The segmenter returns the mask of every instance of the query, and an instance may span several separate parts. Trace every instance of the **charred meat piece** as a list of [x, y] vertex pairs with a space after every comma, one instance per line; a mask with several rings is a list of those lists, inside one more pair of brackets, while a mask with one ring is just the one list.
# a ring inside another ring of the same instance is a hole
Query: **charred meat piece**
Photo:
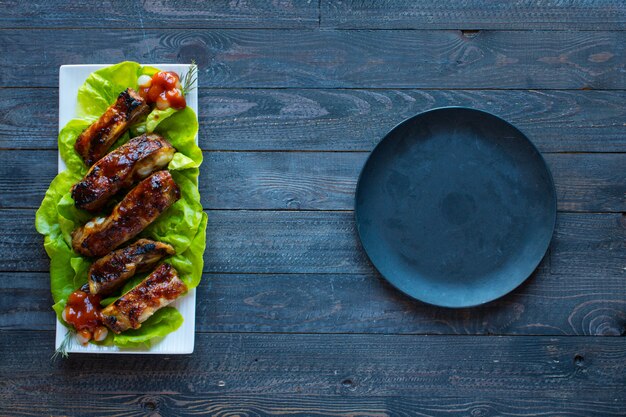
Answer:
[[79, 135], [75, 144], [75, 149], [89, 167], [90, 166], [104, 156], [117, 139], [127, 130], [130, 125], [136, 121], [139, 117], [148, 113], [150, 108], [146, 102], [135, 90], [128, 88], [119, 95], [115, 103], [110, 106], [100, 118]]
[[124, 248], [116, 250], [93, 263], [89, 271], [88, 276], [89, 293], [93, 294], [104, 295], [109, 294], [119, 287], [127, 280], [139, 272], [145, 272], [149, 270], [161, 259], [166, 256], [175, 254], [175, 250], [171, 245], [146, 239], [141, 239]]
[[105, 255], [137, 235], [151, 223], [163, 212], [180, 198], [180, 191], [169, 171], [158, 171], [142, 181], [129, 192], [120, 203], [115, 206], [111, 214], [107, 217], [95, 218], [89, 221], [85, 226], [77, 228], [72, 234], [72, 245], [74, 250], [81, 255], [96, 257]]
[[174, 156], [175, 150], [163, 137], [157, 134], [150, 134], [134, 138], [102, 158], [92, 166], [85, 177], [79, 182], [73, 186], [71, 193], [77, 207], [91, 211], [96, 211], [103, 207], [110, 198], [121, 190], [129, 187], [134, 183], [148, 176], [153, 172], [166, 166]]
[[138, 285], [101, 311], [101, 317], [104, 324], [117, 334], [129, 329], [136, 329], [159, 309], [169, 304], [188, 290], [185, 284], [179, 277], [176, 270], [170, 264], [162, 264]]

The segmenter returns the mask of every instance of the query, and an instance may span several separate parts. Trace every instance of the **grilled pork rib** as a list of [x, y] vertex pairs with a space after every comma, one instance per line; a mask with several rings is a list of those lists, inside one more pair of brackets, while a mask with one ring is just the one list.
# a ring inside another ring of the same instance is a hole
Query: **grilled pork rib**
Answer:
[[119, 95], [115, 103], [108, 108], [100, 118], [79, 135], [75, 144], [75, 149], [89, 167], [90, 166], [104, 156], [117, 139], [127, 130], [130, 125], [136, 121], [139, 117], [148, 113], [150, 108], [144, 99], [132, 88], [128, 88]]
[[185, 284], [179, 277], [176, 270], [170, 264], [162, 264], [138, 285], [101, 311], [101, 317], [105, 325], [117, 334], [129, 329], [136, 329], [159, 309], [169, 304], [188, 290]]
[[137, 273], [149, 271], [160, 259], [166, 256], [175, 254], [175, 250], [171, 245], [146, 239], [139, 239], [138, 241], [124, 248], [116, 250], [94, 262], [89, 271], [88, 276], [89, 294], [108, 295]]
[[102, 208], [111, 197], [121, 190], [129, 187], [134, 183], [146, 177], [153, 172], [166, 166], [174, 156], [175, 150], [163, 137], [157, 134], [151, 134], [137, 137], [108, 154], [93, 165], [83, 179], [73, 186], [71, 193], [77, 207], [91, 211], [96, 211]]
[[120, 203], [115, 206], [109, 217], [95, 218], [89, 221], [85, 226], [75, 229], [72, 234], [72, 247], [79, 254], [93, 257], [104, 256], [138, 234], [157, 218], [164, 211], [180, 198], [180, 191], [169, 171], [158, 171], [142, 181], [129, 192]]

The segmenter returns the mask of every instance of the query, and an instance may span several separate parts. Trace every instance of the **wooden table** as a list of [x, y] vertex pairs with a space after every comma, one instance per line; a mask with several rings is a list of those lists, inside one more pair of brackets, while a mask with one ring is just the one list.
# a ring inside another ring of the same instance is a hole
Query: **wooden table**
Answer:
[[[0, 415], [306, 415], [587, 416], [626, 415], [626, 5], [622, 0], [493, 2], [321, 0], [172, 2], [121, 2], [114, 6], [94, 1], [5, 1], [0, 1], [0, 407]], [[67, 360], [51, 362], [55, 324], [48, 280], [49, 263], [34, 227], [34, 213], [57, 169], [58, 66], [62, 64], [111, 63], [127, 59], [148, 62], [188, 62], [193, 58], [200, 64], [200, 142], [205, 158], [200, 180], [203, 205], [210, 215], [204, 277], [198, 294], [196, 347], [194, 355], [161, 357], [72, 355]], [[542, 150], [554, 175], [559, 199], [558, 225], [548, 254], [532, 278], [511, 294], [480, 308], [453, 310], [430, 307], [400, 294], [383, 281], [361, 250], [354, 228], [353, 195], [358, 174], [369, 151], [399, 121], [424, 110], [445, 105], [462, 105], [488, 110], [514, 123]]]

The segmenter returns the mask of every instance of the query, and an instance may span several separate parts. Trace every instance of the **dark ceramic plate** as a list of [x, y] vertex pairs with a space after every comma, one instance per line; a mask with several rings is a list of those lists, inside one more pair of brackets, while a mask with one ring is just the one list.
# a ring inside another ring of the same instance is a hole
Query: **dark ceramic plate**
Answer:
[[356, 223], [363, 246], [373, 264], [390, 283], [403, 292], [424, 302], [445, 307], [465, 307], [483, 304], [508, 293], [522, 283], [535, 269], [546, 252], [554, 229], [556, 216], [556, 194], [550, 171], [539, 152], [526, 136], [509, 123], [489, 113], [467, 108], [450, 107], [431, 110], [404, 121], [393, 129], [376, 147], [369, 157], [360, 175], [356, 193]]

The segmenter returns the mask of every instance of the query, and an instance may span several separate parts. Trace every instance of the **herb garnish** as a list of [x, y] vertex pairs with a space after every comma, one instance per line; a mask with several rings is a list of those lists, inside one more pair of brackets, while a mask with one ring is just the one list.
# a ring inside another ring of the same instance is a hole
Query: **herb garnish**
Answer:
[[59, 347], [55, 351], [55, 352], [51, 358], [53, 361], [59, 357], [66, 359], [69, 355], [69, 349], [76, 332], [72, 329], [67, 329], [67, 332], [62, 342]]
[[197, 79], [198, 68], [194, 60], [192, 60], [189, 69], [185, 75], [183, 79], [182, 88], [182, 92], [184, 96], [185, 96], [195, 88], [194, 84]]

